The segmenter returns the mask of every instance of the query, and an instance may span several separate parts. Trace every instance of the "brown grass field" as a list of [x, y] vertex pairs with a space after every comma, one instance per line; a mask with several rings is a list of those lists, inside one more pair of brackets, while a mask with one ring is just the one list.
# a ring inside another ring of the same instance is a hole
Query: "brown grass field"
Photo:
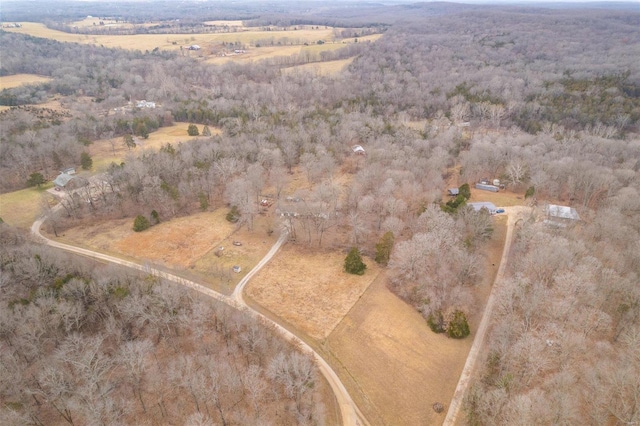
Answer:
[[349, 58], [340, 60], [322, 62], [318, 62], [300, 65], [283, 69], [282, 71], [286, 74], [294, 73], [302, 71], [303, 72], [310, 72], [318, 76], [330, 76], [338, 74], [348, 66], [355, 58]]
[[381, 274], [324, 343], [323, 348], [330, 356], [349, 391], [372, 425], [422, 425], [441, 424], [445, 414], [436, 414], [430, 407], [435, 401], [446, 405], [452, 396], [472, 342], [472, 337], [459, 341], [431, 332], [423, 318], [416, 310], [399, 299], [385, 287], [385, 274]]
[[[320, 52], [337, 50], [345, 46], [343, 43], [326, 43], [322, 45], [313, 44], [306, 46], [302, 45], [284, 46], [272, 46], [252, 47], [246, 50], [246, 53], [223, 56], [212, 56], [206, 60], [207, 63], [220, 64], [232, 61], [253, 62], [264, 59], [283, 56], [283, 57], [305, 53], [309, 54], [311, 58], [315, 58], [319, 59]], [[263, 33], [267, 35], [271, 33]]]
[[[167, 269], [171, 269], [189, 278], [193, 278], [208, 283], [213, 289], [229, 294], [237, 283], [267, 252], [275, 240], [276, 236], [268, 236], [266, 231], [267, 223], [266, 218], [259, 218], [252, 233], [245, 229], [237, 230], [235, 226], [224, 219], [228, 209], [223, 208], [212, 212], [205, 212], [178, 218], [156, 225], [143, 232], [137, 233], [132, 230], [133, 219], [127, 218], [80, 226], [66, 230], [57, 240], [71, 244], [118, 256], [126, 259], [148, 262]], [[231, 267], [238, 264], [242, 269], [240, 273], [231, 273]], [[219, 257], [214, 254], [219, 247], [224, 247], [223, 256]], [[243, 246], [233, 246], [233, 241], [240, 241]]]
[[205, 21], [204, 24], [206, 25], [217, 26], [238, 27], [244, 27], [243, 21], [239, 20], [213, 20], [211, 21]]
[[298, 245], [287, 245], [259, 272], [247, 287], [247, 295], [253, 300], [279, 317], [292, 324], [312, 337], [319, 340], [326, 338], [357, 301], [381, 270], [371, 259], [363, 259], [368, 266], [366, 273], [362, 276], [348, 274], [343, 271], [345, 253], [337, 252], [325, 252], [307, 249]]
[[[452, 397], [482, 314], [481, 309], [469, 317], [472, 335], [463, 340], [456, 340], [431, 332], [421, 315], [412, 307], [403, 302], [387, 289], [385, 274], [381, 273], [373, 283], [320, 347], [328, 357], [359, 406], [373, 425], [433, 425], [442, 423], [446, 413], [436, 414], [430, 406], [437, 401], [447, 406]], [[506, 232], [506, 216], [497, 218], [496, 229], [487, 249], [487, 272], [484, 280], [477, 288], [478, 306], [484, 306], [497, 271]]]
[[54, 185], [50, 182], [39, 188], [28, 188], [4, 194], [0, 194], [0, 216], [6, 223], [23, 230], [28, 230], [40, 214], [42, 210], [43, 202], [48, 202], [51, 198], [46, 191]]
[[51, 81], [52, 79], [48, 77], [31, 74], [17, 74], [15, 75], [4, 76], [0, 77], [0, 90], [7, 89], [29, 84], [36, 84]]
[[[101, 21], [105, 24], [103, 27], [122, 28], [132, 28], [135, 26], [133, 24], [125, 22], [117, 22], [112, 19], [101, 19], [98, 17], [87, 17], [81, 20], [69, 24], [73, 27], [83, 28], [94, 27], [98, 27]], [[145, 26], [152, 25], [154, 24], [136, 24], [139, 26]]]
[[[188, 136], [187, 129], [190, 123], [176, 122], [171, 126], [167, 127], [162, 127], [155, 131], [150, 133], [148, 139], [137, 138], [140, 145], [136, 148], [129, 150], [124, 144], [123, 137], [117, 137], [109, 139], [103, 139], [95, 141], [88, 147], [88, 151], [93, 159], [93, 170], [96, 172], [105, 172], [112, 162], [119, 163], [124, 161], [128, 154], [138, 155], [145, 150], [157, 150], [168, 143], [177, 147], [179, 143], [195, 140], [204, 137], [200, 136]], [[222, 130], [209, 126], [212, 135], [219, 134]], [[198, 125], [200, 132], [202, 131], [202, 126]]]
[[43, 24], [28, 22], [24, 22], [20, 28], [6, 28], [5, 31], [27, 34], [37, 37], [48, 38], [63, 42], [71, 42], [132, 50], [150, 50], [157, 49], [179, 51], [181, 46], [199, 44], [205, 51], [207, 46], [223, 43], [232, 43], [238, 42], [250, 45], [265, 39], [273, 39], [277, 41], [293, 40], [303, 43], [314, 43], [318, 40], [334, 41], [333, 28], [312, 29], [303, 29], [295, 31], [264, 31], [252, 29], [245, 31], [222, 33], [188, 34], [148, 34], [126, 35], [90, 35], [72, 34], [50, 29]]

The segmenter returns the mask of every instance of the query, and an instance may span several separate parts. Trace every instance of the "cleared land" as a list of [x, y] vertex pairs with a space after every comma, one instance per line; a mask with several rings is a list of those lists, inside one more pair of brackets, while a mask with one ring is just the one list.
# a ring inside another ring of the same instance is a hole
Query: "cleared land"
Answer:
[[[207, 63], [219, 64], [231, 61], [247, 61], [251, 62], [269, 58], [280, 57], [285, 57], [295, 55], [307, 55], [310, 61], [320, 61], [320, 52], [337, 50], [345, 46], [343, 43], [326, 43], [321, 45], [313, 44], [307, 46], [301, 45], [286, 46], [277, 45], [273, 46], [251, 47], [241, 54], [231, 54], [224, 56], [213, 56], [206, 60]], [[264, 32], [265, 35], [271, 34]]]
[[46, 190], [52, 187], [52, 183], [48, 183], [40, 188], [29, 188], [4, 194], [0, 194], [0, 216], [6, 223], [26, 231], [41, 213], [44, 200], [50, 200], [51, 197], [47, 194]]
[[337, 74], [343, 70], [352, 62], [354, 58], [349, 58], [347, 59], [313, 63], [300, 65], [283, 69], [283, 72], [287, 74], [300, 71], [313, 73], [320, 76], [329, 76]]
[[37, 84], [47, 82], [53, 80], [48, 77], [31, 74], [17, 74], [15, 75], [4, 76], [0, 77], [0, 90], [18, 87], [22, 85], [33, 84]]
[[243, 21], [239, 20], [213, 20], [211, 21], [205, 21], [204, 24], [206, 25], [217, 26], [238, 27], [244, 27]]
[[132, 50], [151, 50], [157, 48], [164, 50], [170, 50], [179, 51], [181, 46], [197, 44], [204, 49], [210, 45], [225, 43], [237, 43], [253, 45], [261, 42], [273, 40], [276, 45], [279, 41], [282, 45], [293, 44], [314, 43], [319, 40], [332, 41], [334, 37], [332, 28], [313, 29], [303, 29], [295, 31], [272, 31], [252, 30], [223, 33], [191, 34], [147, 34], [125, 35], [90, 35], [72, 34], [50, 29], [44, 25], [38, 23], [24, 22], [20, 28], [8, 28], [4, 31], [27, 34], [37, 37], [48, 38], [63, 42], [71, 42]]
[[[168, 143], [170, 143], [176, 147], [180, 143], [195, 140], [203, 137], [189, 136], [187, 132], [189, 123], [175, 122], [172, 126], [162, 127], [155, 131], [150, 133], [148, 139], [136, 138], [138, 145], [136, 148], [129, 150], [124, 143], [123, 137], [118, 137], [94, 141], [88, 148], [89, 153], [93, 159], [93, 170], [97, 172], [105, 172], [112, 162], [119, 163], [124, 161], [128, 154], [138, 155], [143, 150], [157, 150]], [[213, 135], [221, 133], [221, 130], [210, 126], [209, 129]], [[202, 126], [198, 125], [199, 132], [202, 132]]]
[[378, 274], [380, 270], [371, 259], [363, 259], [368, 266], [365, 275], [359, 276], [345, 273], [343, 267], [345, 254], [340, 252], [321, 252], [306, 250], [299, 246], [289, 245], [284, 247], [272, 261], [262, 269], [248, 285], [246, 293], [250, 298], [279, 317], [294, 325], [315, 339], [325, 339], [357, 301]]
[[[56, 240], [66, 243], [121, 257], [126, 259], [144, 261], [177, 271], [182, 275], [207, 282], [214, 289], [229, 295], [235, 285], [267, 252], [275, 240], [275, 236], [268, 236], [265, 230], [265, 219], [256, 223], [255, 232], [251, 233], [245, 230], [236, 230], [235, 226], [224, 219], [228, 209], [223, 208], [212, 212], [205, 212], [160, 223], [143, 232], [137, 233], [132, 230], [133, 219], [129, 218], [107, 221], [100, 223], [80, 226], [67, 230]], [[235, 264], [241, 267], [241, 273], [233, 273], [231, 269]], [[215, 253], [219, 247], [225, 247], [219, 258]], [[242, 246], [234, 246], [232, 241], [239, 241]]]
[[473, 339], [455, 340], [433, 333], [419, 313], [399, 299], [386, 288], [384, 274], [381, 274], [365, 293], [360, 300], [331, 334], [322, 347], [335, 359], [337, 369], [350, 392], [373, 425], [421, 425], [442, 423], [445, 414], [437, 414], [430, 407], [435, 402], [448, 403], [455, 389], [460, 374]]

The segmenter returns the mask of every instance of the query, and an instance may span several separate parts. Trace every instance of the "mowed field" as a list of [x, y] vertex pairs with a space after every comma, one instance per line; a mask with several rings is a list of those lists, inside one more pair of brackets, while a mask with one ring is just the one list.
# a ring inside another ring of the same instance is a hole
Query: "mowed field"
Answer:
[[282, 70], [285, 74], [289, 74], [299, 72], [308, 72], [320, 76], [330, 76], [338, 74], [346, 68], [355, 58], [348, 58], [340, 60], [321, 62], [317, 62], [289, 67]]
[[45, 191], [54, 185], [50, 182], [38, 188], [28, 188], [4, 194], [0, 194], [0, 217], [6, 223], [23, 230], [28, 230], [44, 209], [43, 206], [47, 203], [53, 204], [52, 197]]
[[125, 35], [92, 35], [72, 34], [47, 28], [45, 24], [26, 22], [19, 28], [6, 28], [5, 31], [27, 34], [32, 36], [52, 39], [63, 42], [71, 42], [132, 50], [151, 50], [155, 49], [179, 51], [181, 46], [197, 44], [204, 49], [210, 45], [225, 43], [239, 43], [252, 45], [262, 40], [271, 39], [287, 44], [286, 41], [300, 43], [314, 43], [319, 40], [334, 41], [333, 28], [309, 29], [303, 29], [295, 31], [265, 31], [251, 29], [244, 31], [217, 33], [195, 34], [147, 34]]
[[443, 335], [432, 333], [419, 313], [394, 295], [386, 287], [384, 274], [380, 274], [377, 280], [372, 284], [359, 301], [321, 346], [330, 356], [346, 386], [369, 421], [374, 425], [432, 425], [441, 424], [446, 413], [436, 414], [431, 407], [434, 402], [442, 402], [446, 407], [452, 396], [472, 342], [473, 335], [463, 340], [450, 339]]
[[[63, 242], [132, 260], [147, 262], [175, 271], [182, 275], [208, 284], [211, 288], [229, 295], [237, 283], [267, 252], [276, 239], [276, 235], [268, 236], [265, 230], [266, 225], [259, 220], [252, 233], [246, 230], [237, 230], [234, 225], [225, 220], [227, 208], [222, 208], [212, 212], [203, 212], [162, 222], [143, 232], [133, 232], [133, 218], [127, 218], [80, 226], [64, 231], [57, 240]], [[241, 266], [241, 273], [231, 272], [234, 265]], [[220, 247], [224, 248], [220, 257], [214, 254]], [[232, 245], [234, 241], [239, 242], [241, 246]]]
[[357, 301], [379, 273], [381, 269], [370, 259], [362, 258], [367, 265], [366, 273], [362, 276], [348, 274], [343, 271], [345, 252], [325, 252], [307, 249], [298, 245], [287, 245], [262, 269], [248, 285], [246, 292], [251, 299], [274, 314], [292, 324], [315, 339], [321, 340], [327, 337]]
[[0, 90], [18, 87], [22, 85], [33, 84], [37, 84], [47, 82], [53, 80], [48, 77], [31, 74], [17, 74], [15, 75], [4, 76], [0, 77]]

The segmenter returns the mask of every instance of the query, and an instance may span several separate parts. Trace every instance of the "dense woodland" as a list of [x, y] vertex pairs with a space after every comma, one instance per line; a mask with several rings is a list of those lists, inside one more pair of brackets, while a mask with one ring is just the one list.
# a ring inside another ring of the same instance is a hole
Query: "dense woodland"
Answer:
[[[273, 227], [286, 226], [296, 244], [343, 250], [354, 246], [373, 256], [383, 233], [392, 232], [396, 242], [389, 264], [390, 288], [427, 317], [444, 314], [445, 322], [455, 311], [475, 312], [473, 286], [482, 279], [482, 244], [491, 233], [491, 219], [462, 207], [452, 214], [439, 206], [450, 173], [460, 173], [459, 181], [472, 183], [483, 177], [498, 177], [516, 192], [534, 187], [537, 200], [551, 200], [576, 207], [585, 221], [575, 228], [551, 229], [533, 220], [519, 226], [511, 259], [509, 283], [501, 296], [485, 367], [466, 404], [470, 424], [629, 424], [640, 420], [640, 359], [640, 139], [640, 13], [609, 10], [555, 10], [526, 8], [452, 9], [424, 5], [423, 16], [393, 24], [381, 39], [351, 52], [358, 55], [343, 73], [328, 78], [301, 71], [283, 74], [277, 61], [240, 65], [210, 66], [186, 57], [157, 52], [129, 52], [55, 42], [0, 32], [3, 55], [1, 74], [32, 73], [53, 77], [50, 83], [1, 91], [0, 103], [17, 106], [1, 114], [0, 179], [3, 192], [21, 188], [34, 171], [53, 177], [59, 168], [78, 161], [84, 145], [101, 138], [138, 136], [178, 120], [222, 128], [223, 134], [153, 152], [132, 152], [123, 164], [112, 164], [91, 204], [71, 196], [50, 223], [54, 231], [86, 221], [159, 213], [163, 220], [200, 210], [235, 206], [240, 215], [238, 225], [252, 228], [261, 195], [268, 190], [284, 217]], [[62, 96], [71, 118], [20, 105], [37, 103], [51, 96]], [[152, 111], [135, 110], [125, 115], [110, 115], [106, 112], [136, 99], [154, 100], [163, 106]], [[312, 187], [286, 193], [291, 171], [302, 170]], [[22, 294], [26, 304], [14, 303], [8, 316], [20, 315], [38, 305]], [[278, 412], [319, 417], [307, 399], [302, 410]], [[145, 325], [139, 332], [151, 342], [164, 340]], [[355, 157], [350, 147], [358, 143], [366, 149], [366, 157]], [[151, 290], [150, 299], [164, 297], [159, 285]], [[57, 301], [67, 285], [48, 293]], [[270, 369], [267, 354], [257, 368]], [[115, 337], [104, 336], [115, 354]], [[136, 287], [126, 292], [142, 296], [143, 290]], [[348, 185], [336, 178], [349, 175]], [[292, 204], [287, 197], [305, 201]]]
[[0, 423], [8, 425], [99, 424], [323, 424], [325, 416], [317, 370], [311, 358], [297, 351], [274, 332], [251, 317], [156, 278], [110, 267], [94, 265], [24, 241], [23, 237], [5, 224], [0, 224], [1, 289], [0, 294], [0, 402]]

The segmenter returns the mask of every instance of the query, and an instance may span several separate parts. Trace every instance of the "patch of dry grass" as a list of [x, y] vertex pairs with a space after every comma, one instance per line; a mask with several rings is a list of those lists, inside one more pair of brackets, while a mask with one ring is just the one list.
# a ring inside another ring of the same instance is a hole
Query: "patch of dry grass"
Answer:
[[254, 29], [243, 31], [224, 33], [185, 34], [147, 34], [125, 35], [88, 35], [72, 34], [50, 29], [43, 24], [26, 22], [19, 28], [7, 28], [6, 31], [27, 34], [37, 37], [48, 38], [63, 42], [73, 42], [85, 44], [99, 45], [112, 48], [121, 48], [131, 50], [150, 50], [157, 48], [164, 50], [170, 50], [179, 51], [181, 46], [194, 44], [198, 44], [204, 48], [209, 45], [223, 43], [236, 43], [253, 44], [261, 40], [270, 39], [283, 42], [295, 40], [300, 43], [312, 43], [318, 40], [333, 41], [333, 28], [324, 28], [315, 30], [309, 29], [301, 29], [297, 31], [265, 31]]
[[52, 79], [48, 77], [31, 74], [14, 74], [16, 75], [0, 76], [0, 90], [7, 89], [29, 84], [36, 84], [51, 81]]
[[247, 296], [279, 317], [292, 324], [315, 339], [324, 339], [350, 310], [381, 270], [371, 259], [363, 259], [368, 266], [365, 275], [361, 276], [349, 274], [343, 271], [345, 254], [340, 252], [318, 252], [304, 249], [295, 245], [287, 245], [262, 269], [247, 286]]
[[313, 73], [319, 76], [330, 76], [338, 74], [348, 66], [352, 62], [354, 58], [349, 58], [340, 60], [313, 63], [300, 65], [283, 69], [283, 72], [288, 74], [300, 71]]
[[[201, 139], [202, 136], [197, 137], [188, 135], [187, 130], [190, 123], [176, 122], [172, 126], [166, 127], [162, 127], [155, 131], [150, 133], [148, 139], [137, 138], [140, 146], [131, 150], [126, 147], [122, 136], [109, 139], [103, 139], [95, 141], [87, 148], [94, 161], [93, 166], [93, 170], [97, 172], [105, 172], [112, 162], [119, 163], [124, 161], [128, 154], [137, 155], [144, 150], [157, 150], [168, 143], [177, 147], [180, 142], [184, 142]], [[210, 130], [213, 135], [221, 133], [221, 130], [210, 126]], [[202, 131], [202, 126], [198, 126], [200, 131]]]
[[42, 210], [43, 200], [48, 200], [51, 198], [45, 191], [54, 185], [50, 182], [40, 188], [29, 188], [3, 194], [0, 194], [0, 216], [6, 223], [21, 229], [26, 230], [30, 229], [32, 224], [40, 214]]
[[431, 332], [423, 318], [416, 310], [399, 299], [386, 288], [384, 274], [380, 274], [379, 278], [372, 284], [349, 313], [330, 335], [323, 347], [333, 359], [332, 363], [358, 405], [372, 425], [423, 425], [440, 424], [444, 419], [445, 413], [437, 414], [430, 407], [435, 402], [441, 402], [446, 406], [452, 397], [472, 341], [472, 336], [461, 341], [450, 339], [443, 335]]
[[491, 202], [498, 207], [503, 207], [520, 205], [524, 205], [524, 195], [520, 193], [515, 193], [508, 190], [501, 190], [496, 193], [488, 191], [474, 189], [473, 184], [470, 184], [471, 188], [471, 195], [470, 202]]
[[[229, 294], [237, 283], [266, 253], [275, 241], [276, 235], [268, 236], [266, 230], [269, 224], [267, 218], [260, 217], [255, 223], [254, 232], [250, 232], [245, 229], [237, 230], [234, 225], [225, 220], [227, 209], [223, 208], [212, 212], [204, 212], [163, 222], [139, 233], [132, 231], [133, 218], [117, 219], [79, 226], [64, 231], [57, 240], [71, 244], [118, 256], [127, 259], [149, 262], [178, 272], [182, 275], [207, 283], [216, 290]], [[242, 269], [241, 273], [232, 273], [231, 267], [238, 264]], [[224, 247], [223, 256], [219, 257], [214, 254], [219, 247]], [[240, 241], [242, 246], [234, 246], [233, 241]]]
[[217, 26], [238, 27], [244, 27], [243, 21], [239, 20], [213, 20], [211, 21], [205, 21], [204, 24], [206, 25]]
[[[87, 17], [81, 20], [76, 21], [71, 24], [72, 27], [85, 28], [91, 27], [104, 28], [132, 28], [135, 26], [133, 24], [121, 21], [117, 22], [112, 19], [102, 19], [98, 17]], [[148, 24], [141, 24], [144, 26], [155, 25], [152, 23]], [[100, 22], [103, 22], [103, 25], [100, 25]]]

